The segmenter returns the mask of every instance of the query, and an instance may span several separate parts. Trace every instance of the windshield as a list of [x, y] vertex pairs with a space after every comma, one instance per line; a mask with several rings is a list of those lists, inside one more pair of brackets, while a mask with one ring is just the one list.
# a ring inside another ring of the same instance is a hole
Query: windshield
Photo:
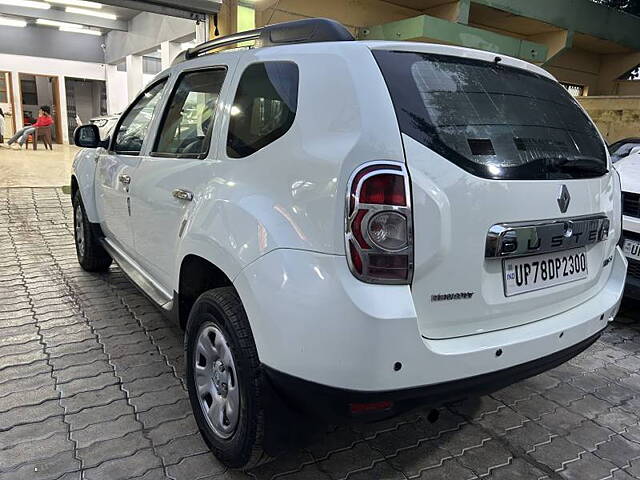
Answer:
[[634, 149], [640, 149], [640, 139], [629, 139], [614, 143], [608, 147], [610, 154], [612, 163], [615, 163], [620, 160], [630, 155]]
[[401, 131], [473, 174], [485, 178], [508, 179], [557, 179], [588, 178], [600, 176], [607, 172], [607, 159], [605, 146], [595, 127], [568, 92], [557, 83], [543, 76], [497, 63], [447, 56], [422, 53], [377, 50], [374, 54], [386, 80], [396, 111]]

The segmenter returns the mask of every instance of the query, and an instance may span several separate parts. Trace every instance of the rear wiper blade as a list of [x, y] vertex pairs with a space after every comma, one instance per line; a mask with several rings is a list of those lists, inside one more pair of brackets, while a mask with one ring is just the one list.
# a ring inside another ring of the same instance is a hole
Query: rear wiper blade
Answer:
[[596, 157], [586, 156], [558, 157], [550, 157], [538, 159], [538, 160], [547, 162], [549, 166], [558, 171], [563, 172], [579, 171], [601, 174], [607, 173], [606, 162]]

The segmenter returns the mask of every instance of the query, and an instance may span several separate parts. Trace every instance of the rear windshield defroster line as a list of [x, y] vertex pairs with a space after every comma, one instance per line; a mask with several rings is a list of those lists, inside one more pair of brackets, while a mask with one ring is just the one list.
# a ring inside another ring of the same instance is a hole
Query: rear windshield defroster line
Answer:
[[401, 131], [472, 174], [483, 178], [525, 180], [591, 178], [601, 176], [608, 171], [605, 146], [595, 127], [568, 92], [556, 82], [542, 75], [501, 64], [450, 56], [413, 52], [377, 50], [373, 54], [380, 67], [391, 94]]

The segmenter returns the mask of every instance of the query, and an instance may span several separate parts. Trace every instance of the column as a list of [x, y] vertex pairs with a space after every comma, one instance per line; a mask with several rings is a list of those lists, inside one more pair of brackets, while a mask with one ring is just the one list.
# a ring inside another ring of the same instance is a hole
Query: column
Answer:
[[161, 55], [161, 65], [162, 71], [170, 67], [173, 61], [180, 52], [181, 50], [180, 44], [168, 41], [166, 41], [161, 43], [160, 47]]
[[15, 123], [16, 131], [21, 129], [24, 125], [23, 119], [22, 100], [22, 94], [20, 86], [19, 75], [19, 71], [11, 71], [11, 80], [13, 88], [13, 114], [15, 119]]
[[129, 101], [132, 101], [135, 97], [142, 89], [144, 84], [143, 77], [143, 65], [142, 56], [138, 55], [127, 55], [126, 60], [127, 88]]
[[106, 65], [106, 80], [107, 102], [107, 110], [110, 115], [121, 113], [125, 109], [129, 102], [127, 79], [127, 73], [122, 71], [118, 71], [117, 65]]

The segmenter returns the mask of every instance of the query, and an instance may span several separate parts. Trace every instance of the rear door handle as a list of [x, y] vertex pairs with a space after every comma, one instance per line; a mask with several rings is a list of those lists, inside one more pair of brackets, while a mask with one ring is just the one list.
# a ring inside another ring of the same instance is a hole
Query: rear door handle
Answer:
[[192, 201], [194, 196], [193, 193], [187, 190], [181, 189], [176, 189], [172, 191], [172, 196], [177, 199], [187, 201]]
[[131, 178], [130, 176], [125, 174], [120, 174], [122, 175], [119, 175], [119, 182], [125, 185], [129, 185], [131, 182]]

